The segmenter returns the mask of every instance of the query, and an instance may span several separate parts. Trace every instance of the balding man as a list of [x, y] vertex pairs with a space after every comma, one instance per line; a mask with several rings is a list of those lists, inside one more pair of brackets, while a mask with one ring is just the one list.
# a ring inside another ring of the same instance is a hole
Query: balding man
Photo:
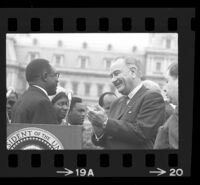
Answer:
[[153, 91], [149, 90], [142, 85], [141, 80], [141, 70], [140, 61], [130, 57], [118, 57], [111, 66], [110, 72], [110, 76], [114, 85], [117, 89], [123, 96], [117, 99], [112, 103], [109, 115], [109, 119], [105, 112], [99, 107], [95, 110], [88, 112], [88, 118], [92, 124], [94, 128], [94, 133], [92, 137], [92, 141], [97, 145], [103, 146], [107, 149], [152, 149], [155, 139], [157, 132], [158, 127], [164, 122], [165, 108], [164, 101], [160, 93]]
[[11, 121], [12, 123], [16, 123], [49, 124], [54, 124], [58, 123], [56, 117], [55, 112], [48, 96], [53, 95], [56, 93], [57, 84], [58, 82], [58, 78], [59, 74], [55, 72], [55, 71], [46, 59], [37, 59], [32, 61], [31, 61], [26, 68], [26, 79], [29, 84], [29, 87], [18, 100], [14, 106], [12, 112]]

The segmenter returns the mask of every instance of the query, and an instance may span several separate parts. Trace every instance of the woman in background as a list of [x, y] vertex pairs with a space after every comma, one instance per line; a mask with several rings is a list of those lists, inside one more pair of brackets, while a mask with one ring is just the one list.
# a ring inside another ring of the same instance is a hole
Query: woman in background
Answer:
[[6, 95], [7, 99], [6, 105], [7, 119], [7, 123], [11, 123], [11, 118], [12, 108], [18, 99], [18, 96], [17, 92], [13, 89], [15, 88], [11, 88], [7, 91]]
[[66, 116], [68, 112], [69, 108], [69, 103], [67, 95], [65, 89], [61, 87], [57, 87], [57, 91], [55, 95], [50, 97], [51, 101], [52, 104], [55, 110], [57, 119], [60, 124], [66, 124]]

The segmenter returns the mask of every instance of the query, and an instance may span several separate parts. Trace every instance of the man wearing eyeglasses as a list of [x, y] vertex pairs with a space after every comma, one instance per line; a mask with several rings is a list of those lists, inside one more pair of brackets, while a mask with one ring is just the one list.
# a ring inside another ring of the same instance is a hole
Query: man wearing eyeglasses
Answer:
[[11, 122], [12, 123], [16, 123], [49, 124], [58, 124], [56, 117], [55, 112], [48, 96], [54, 95], [56, 92], [58, 81], [59, 74], [55, 72], [55, 71], [48, 61], [44, 59], [37, 59], [32, 61], [27, 65], [25, 73], [26, 73], [26, 79], [29, 85], [29, 87], [18, 100], [14, 106], [12, 111]]

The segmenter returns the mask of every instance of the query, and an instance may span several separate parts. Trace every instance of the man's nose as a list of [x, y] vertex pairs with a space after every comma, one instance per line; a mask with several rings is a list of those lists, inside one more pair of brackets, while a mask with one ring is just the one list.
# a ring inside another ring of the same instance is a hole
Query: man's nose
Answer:
[[9, 109], [12, 107], [10, 106], [12, 105], [8, 104], [5, 106]]
[[117, 77], [113, 75], [111, 79], [111, 81], [113, 84], [116, 80], [117, 82]]

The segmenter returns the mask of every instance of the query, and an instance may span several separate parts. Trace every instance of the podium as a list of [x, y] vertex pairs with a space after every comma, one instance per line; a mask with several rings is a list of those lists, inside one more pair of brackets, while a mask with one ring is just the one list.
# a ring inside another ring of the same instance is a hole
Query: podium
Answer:
[[7, 149], [10, 150], [71, 150], [82, 149], [82, 126], [76, 125], [63, 125], [41, 124], [23, 124], [13, 123], [15, 124], [11, 124], [7, 125]]

